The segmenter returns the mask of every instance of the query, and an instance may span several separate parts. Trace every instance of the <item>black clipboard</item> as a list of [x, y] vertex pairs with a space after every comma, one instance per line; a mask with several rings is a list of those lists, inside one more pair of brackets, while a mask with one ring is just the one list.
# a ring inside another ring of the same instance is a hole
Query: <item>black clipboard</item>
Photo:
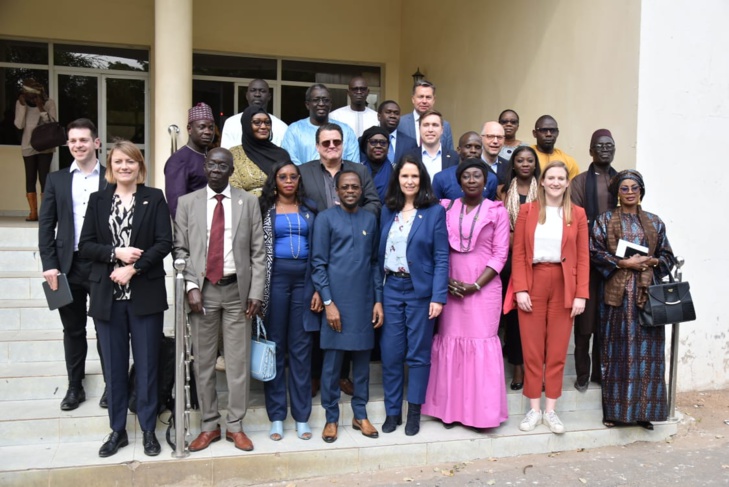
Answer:
[[73, 299], [67, 277], [64, 273], [57, 276], [58, 284], [57, 291], [52, 291], [47, 281], [42, 283], [49, 309], [54, 310], [67, 305], [73, 302]]

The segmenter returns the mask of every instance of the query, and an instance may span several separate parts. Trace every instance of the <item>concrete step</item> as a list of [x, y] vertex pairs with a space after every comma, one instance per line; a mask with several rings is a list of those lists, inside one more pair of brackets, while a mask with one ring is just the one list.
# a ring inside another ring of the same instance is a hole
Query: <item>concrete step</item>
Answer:
[[[100, 373], [99, 361], [88, 363], [87, 376], [84, 383], [87, 399], [77, 410], [66, 412], [60, 410], [60, 402], [66, 391], [67, 383], [64, 370], [60, 376], [44, 375], [41, 371], [32, 381], [10, 377], [7, 370], [0, 369], [0, 413], [0, 446], [30, 443], [44, 443], [49, 432], [54, 432], [65, 441], [88, 441], [99, 438], [108, 433], [108, 412], [97, 405], [104, 386]], [[585, 393], [578, 393], [572, 386], [574, 376], [566, 376], [562, 395], [559, 401], [559, 411], [572, 411], [601, 410], [601, 389], [593, 383]], [[244, 423], [247, 431], [267, 431], [270, 425], [265, 406], [262, 382], [252, 380], [249, 406]], [[381, 380], [370, 384], [370, 400], [368, 404], [368, 416], [373, 423], [381, 424], [385, 419], [384, 395]], [[529, 401], [518, 391], [511, 391], [506, 384], [507, 404], [510, 415], [523, 414], [529, 407]], [[322, 428], [326, 422], [320, 394], [312, 400], [312, 414], [309, 422], [312, 427]], [[222, 418], [226, 418], [227, 388], [224, 373], [218, 373], [217, 387]], [[342, 395], [340, 401], [344, 425], [351, 421], [350, 396]], [[199, 411], [192, 411], [192, 426], [197, 432], [200, 422]], [[294, 429], [293, 420], [289, 417], [285, 426]], [[380, 369], [379, 364], [372, 364], [373, 371]], [[129, 423], [131, 429], [135, 418], [130, 418]]]
[[[62, 326], [58, 311], [48, 309], [46, 301], [44, 297], [40, 299], [16, 300], [12, 299], [0, 300], [0, 347], [3, 341], [2, 334], [13, 332], [56, 332], [56, 340], [62, 341]], [[169, 308], [164, 314], [164, 329], [172, 331], [174, 323], [173, 301], [168, 301]], [[94, 329], [93, 318], [87, 318], [87, 332], [91, 333]], [[3, 358], [0, 353], [0, 364]], [[60, 352], [64, 351], [61, 344]], [[167, 291], [170, 296], [172, 291]]]
[[[10, 301], [9, 306], [15, 300], [35, 300], [42, 301], [42, 305], [45, 306], [45, 296], [42, 284], [44, 280], [41, 275], [41, 272], [33, 271], [12, 271], [10, 272], [0, 272], [0, 295], [4, 301]], [[170, 298], [168, 303], [172, 304], [172, 294], [174, 287], [174, 279], [170, 272], [165, 281]]]
[[[184, 459], [173, 459], [169, 446], [162, 439], [162, 428], [157, 429], [163, 452], [157, 457], [144, 456], [140, 431], [128, 427], [130, 446], [121, 449], [117, 455], [104, 459], [98, 458], [98, 450], [102, 443], [102, 436], [84, 441], [68, 442], [49, 433], [42, 444], [0, 446], [0, 456], [3, 460], [0, 475], [1, 485], [78, 485], [86, 482], [95, 485], [248, 485], [350, 473], [367, 472], [410, 466], [465, 462], [473, 460], [594, 448], [611, 445], [622, 445], [638, 441], [661, 441], [678, 432], [676, 423], [656, 424], [653, 432], [637, 427], [607, 429], [601, 424], [601, 411], [591, 410], [560, 413], [567, 432], [560, 435], [553, 434], [542, 424], [528, 434], [517, 429], [523, 415], [514, 415], [499, 427], [479, 433], [459, 426], [446, 431], [438, 421], [423, 421], [420, 434], [410, 437], [405, 435], [402, 427], [392, 434], [381, 433], [378, 439], [366, 438], [350, 427], [350, 418], [341, 417], [338, 441], [332, 445], [322, 442], [320, 428], [313, 428], [313, 438], [308, 441], [300, 441], [291, 428], [285, 428], [283, 440], [275, 442], [268, 439], [268, 431], [247, 431], [256, 449], [252, 452], [239, 452], [227, 441], [214, 442], [208, 449], [194, 453]], [[42, 425], [36, 425], [29, 433], [40, 431]], [[379, 430], [381, 424], [374, 421]]]
[[38, 238], [38, 231], [37, 224], [27, 224], [30, 226], [8, 226], [4, 225], [0, 226], [0, 250], [19, 248], [37, 248]]

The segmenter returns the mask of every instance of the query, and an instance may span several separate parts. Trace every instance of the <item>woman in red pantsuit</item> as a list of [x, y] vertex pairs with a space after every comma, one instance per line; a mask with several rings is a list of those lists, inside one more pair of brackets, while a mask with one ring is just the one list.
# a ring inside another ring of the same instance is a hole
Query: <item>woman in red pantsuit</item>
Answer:
[[[556, 403], [561, 394], [564, 368], [574, 317], [583, 312], [589, 293], [589, 238], [586, 215], [583, 209], [570, 203], [568, 168], [563, 162], [555, 161], [547, 166], [540, 176], [537, 200], [522, 206], [516, 223], [513, 244], [512, 276], [505, 303], [505, 312], [510, 311], [517, 302], [525, 368], [524, 395], [530, 399], [530, 410], [520, 425], [521, 431], [531, 431], [542, 421], [555, 433], [564, 433], [564, 426], [555, 412]], [[546, 398], [545, 410], [542, 415], [540, 403], [543, 382]]]

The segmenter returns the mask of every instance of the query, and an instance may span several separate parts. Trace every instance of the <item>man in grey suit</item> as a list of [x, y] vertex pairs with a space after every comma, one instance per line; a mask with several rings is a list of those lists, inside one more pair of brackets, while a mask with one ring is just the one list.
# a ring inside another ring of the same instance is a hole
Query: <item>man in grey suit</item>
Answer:
[[[87, 298], [90, 291], [89, 274], [91, 270], [91, 261], [79, 257], [78, 244], [90, 194], [106, 187], [105, 168], [98, 161], [96, 151], [101, 146], [96, 127], [90, 119], [78, 119], [67, 125], [68, 147], [75, 160], [68, 169], [64, 169], [51, 173], [48, 177], [42, 206], [39, 217], [39, 248], [44, 278], [52, 290], [58, 289], [58, 274], [66, 274], [74, 302], [58, 309], [64, 333], [64, 349], [69, 385], [60, 408], [65, 411], [74, 410], [87, 398], [82, 383], [85, 374], [85, 364], [88, 346], [86, 335], [87, 313]], [[105, 388], [99, 403], [100, 407], [107, 407], [107, 396]], [[101, 358], [101, 351], [97, 341], [97, 348]]]
[[[419, 121], [422, 115], [429, 111], [433, 110], [436, 98], [435, 92], [436, 88], [434, 84], [426, 80], [422, 80], [415, 83], [413, 87], [412, 102], [414, 108], [413, 112], [403, 115], [399, 120], [398, 130], [407, 135], [415, 139], [419, 145], [423, 144], [420, 138]], [[447, 120], [443, 119], [443, 132], [441, 138], [441, 144], [444, 151], [452, 151], [454, 147], [451, 126]]]
[[202, 417], [201, 433], [189, 446], [190, 451], [200, 451], [221, 438], [220, 417], [217, 398], [215, 365], [218, 347], [218, 334], [221, 329], [226, 353], [226, 371], [228, 390], [226, 429], [226, 439], [234, 443], [236, 448], [246, 451], [253, 451], [253, 444], [243, 431], [242, 422], [248, 405], [251, 326], [251, 319], [256, 316], [262, 303], [266, 269], [262, 222], [258, 201], [253, 195], [230, 186], [229, 179], [234, 169], [233, 156], [227, 149], [217, 148], [208, 152], [204, 165], [208, 183], [207, 187], [180, 198], [175, 222], [174, 256], [186, 260], [185, 276], [195, 362], [194, 368]]

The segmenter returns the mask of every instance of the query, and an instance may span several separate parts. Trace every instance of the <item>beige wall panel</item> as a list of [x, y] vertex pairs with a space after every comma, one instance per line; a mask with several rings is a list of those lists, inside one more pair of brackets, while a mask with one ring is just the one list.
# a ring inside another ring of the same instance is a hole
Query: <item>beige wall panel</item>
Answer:
[[122, 44], [140, 46], [151, 46], [154, 32], [154, 0], [126, 0], [119, 2], [108, 0], [64, 0], [60, 1], [46, 0], [1, 0], [0, 5], [0, 35], [7, 36], [82, 42]]
[[520, 114], [521, 122], [518, 138], [534, 143], [531, 131], [538, 116], [549, 112], [558, 120], [561, 131], [557, 146], [575, 157], [584, 171], [589, 163], [589, 137], [596, 128], [611, 128], [617, 144], [616, 167], [634, 167], [637, 119], [638, 69], [640, 14], [640, 3], [632, 0], [617, 0], [610, 2], [586, 2], [578, 0], [514, 0], [509, 2], [493, 0], [403, 0], [400, 88], [404, 111], [412, 108], [409, 98], [412, 81], [411, 75], [417, 66], [438, 88], [436, 105], [453, 125], [454, 139], [467, 130], [480, 130], [484, 121], [495, 120], [502, 109], [513, 108]]
[[20, 146], [0, 146], [0, 171], [2, 171], [2, 178], [0, 178], [0, 211], [6, 210], [14, 215], [18, 215], [22, 214], [27, 216], [28, 206], [26, 199], [25, 186], [25, 177], [24, 164], [21, 153]]

